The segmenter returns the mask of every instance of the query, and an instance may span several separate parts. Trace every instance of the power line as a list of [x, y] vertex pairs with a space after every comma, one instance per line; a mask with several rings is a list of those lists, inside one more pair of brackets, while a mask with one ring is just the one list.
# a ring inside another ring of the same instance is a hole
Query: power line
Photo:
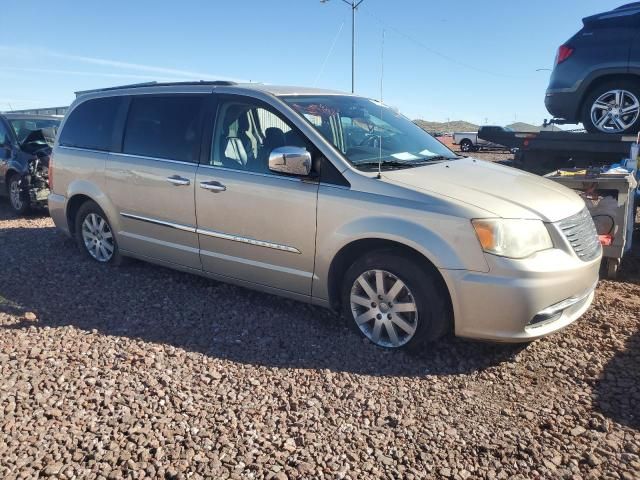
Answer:
[[459, 66], [479, 72], [494, 76], [508, 78], [525, 78], [521, 76], [512, 75], [485, 69], [468, 64], [448, 55], [434, 49], [428, 46], [421, 41], [406, 33], [388, 24], [366, 8], [361, 10], [367, 15], [368, 15], [384, 27], [412, 42], [430, 53], [450, 62], [459, 65]]
[[314, 87], [316, 86], [320, 78], [324, 71], [326, 64], [328, 60], [332, 54], [335, 47], [337, 41], [343, 29], [345, 22], [343, 21], [340, 26], [338, 31], [334, 38], [331, 46], [328, 53], [323, 62], [320, 70], [314, 82]]

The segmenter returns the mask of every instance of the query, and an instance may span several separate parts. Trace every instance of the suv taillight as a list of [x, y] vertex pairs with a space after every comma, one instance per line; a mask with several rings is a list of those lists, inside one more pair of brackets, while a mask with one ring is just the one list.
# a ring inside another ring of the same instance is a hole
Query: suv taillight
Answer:
[[54, 168], [53, 161], [53, 152], [51, 152], [49, 156], [48, 171], [48, 177], [49, 191], [53, 193], [53, 166]]
[[565, 61], [573, 54], [574, 50], [575, 49], [567, 45], [563, 45], [561, 46], [560, 46], [557, 53], [556, 58], [555, 64], [557, 65]]

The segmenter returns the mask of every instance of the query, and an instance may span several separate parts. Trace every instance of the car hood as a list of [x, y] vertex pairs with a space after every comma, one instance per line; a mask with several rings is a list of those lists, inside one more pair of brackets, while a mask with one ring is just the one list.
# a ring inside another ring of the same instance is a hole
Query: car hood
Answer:
[[582, 210], [585, 206], [583, 200], [571, 190], [553, 181], [519, 170], [490, 162], [468, 158], [458, 160], [441, 162], [425, 166], [383, 172], [383, 178], [387, 181], [418, 191], [427, 192], [460, 201], [486, 211], [488, 216], [507, 218], [540, 219], [546, 222], [555, 222], [568, 217]]

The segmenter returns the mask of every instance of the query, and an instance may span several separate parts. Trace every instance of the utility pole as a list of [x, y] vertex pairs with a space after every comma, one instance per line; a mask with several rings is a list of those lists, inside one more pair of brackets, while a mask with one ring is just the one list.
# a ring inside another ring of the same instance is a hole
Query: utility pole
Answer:
[[[351, 92], [355, 94], [355, 13], [358, 6], [365, 0], [341, 0], [345, 3], [351, 7], [352, 13], [352, 62], [351, 60], [352, 68], [351, 81], [352, 85]], [[323, 4], [330, 0], [320, 0]]]

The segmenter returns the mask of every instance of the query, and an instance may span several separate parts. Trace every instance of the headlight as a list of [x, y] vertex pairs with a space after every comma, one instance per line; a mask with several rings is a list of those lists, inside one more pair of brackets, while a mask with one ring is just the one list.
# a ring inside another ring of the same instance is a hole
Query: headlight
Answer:
[[536, 252], [552, 248], [553, 244], [547, 229], [542, 221], [536, 220], [506, 219], [478, 219], [472, 221], [473, 226], [484, 251], [495, 255], [512, 258], [525, 258]]

